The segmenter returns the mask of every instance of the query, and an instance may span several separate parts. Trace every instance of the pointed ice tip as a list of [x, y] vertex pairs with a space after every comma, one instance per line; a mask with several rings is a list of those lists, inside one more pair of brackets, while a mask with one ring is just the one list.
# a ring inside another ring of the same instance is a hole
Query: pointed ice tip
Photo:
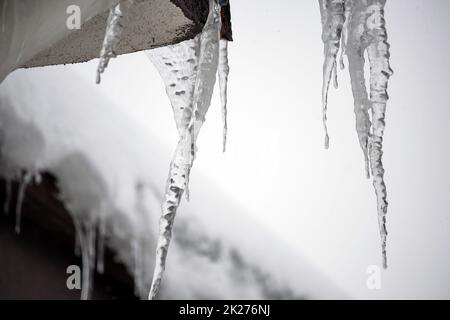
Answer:
[[327, 151], [329, 148], [329, 137], [327, 133], [325, 136], [324, 147]]
[[338, 81], [336, 73], [333, 79], [333, 85], [336, 90], [339, 89], [339, 83]]
[[100, 73], [97, 73], [96, 80], [96, 84], [100, 84], [101, 80], [101, 78]]
[[159, 287], [159, 281], [152, 283], [152, 285], [150, 291], [149, 290], [148, 300], [155, 300]]

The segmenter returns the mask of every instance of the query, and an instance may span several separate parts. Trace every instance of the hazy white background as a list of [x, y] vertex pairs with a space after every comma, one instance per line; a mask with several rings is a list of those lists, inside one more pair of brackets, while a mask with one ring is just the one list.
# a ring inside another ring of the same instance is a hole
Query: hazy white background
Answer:
[[[199, 151], [191, 179], [202, 171], [226, 193], [306, 257], [354, 298], [450, 298], [450, 173], [449, 169], [450, 71], [450, 23], [447, 17], [450, 7], [448, 0], [387, 0], [386, 15], [394, 74], [389, 85], [390, 98], [387, 114], [384, 150], [384, 161], [389, 200], [388, 223], [388, 270], [382, 272], [382, 290], [367, 290], [366, 283], [368, 265], [380, 265], [381, 258], [374, 191], [370, 181], [365, 179], [363, 159], [354, 127], [353, 104], [347, 70], [339, 73], [340, 87], [338, 91], [331, 90], [329, 109], [330, 150], [324, 151], [321, 112], [322, 51], [320, 16], [317, 1], [247, 1], [231, 1], [234, 42], [230, 45], [229, 124], [228, 151], [223, 155], [221, 151], [221, 121], [218, 94], [214, 99], [199, 141]], [[97, 89], [104, 92], [171, 148], [176, 146], [177, 134], [169, 102], [159, 75], [142, 52], [120, 57], [112, 61]], [[67, 67], [89, 80], [94, 87], [96, 61]], [[208, 186], [191, 190], [191, 202], [183, 207], [194, 206], [208, 196]]]

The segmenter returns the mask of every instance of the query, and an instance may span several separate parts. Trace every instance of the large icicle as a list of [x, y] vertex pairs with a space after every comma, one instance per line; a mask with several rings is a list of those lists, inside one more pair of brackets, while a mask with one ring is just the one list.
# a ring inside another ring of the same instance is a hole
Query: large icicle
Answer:
[[[385, 123], [386, 104], [388, 99], [387, 88], [389, 78], [393, 73], [389, 64], [389, 47], [385, 25], [384, 12], [385, 0], [319, 0], [324, 30], [323, 39], [325, 43], [324, 84], [323, 91], [324, 111], [326, 113], [327, 92], [332, 73], [336, 65], [336, 56], [339, 45], [337, 37], [333, 37], [332, 30], [336, 30], [343, 25], [342, 47], [340, 63], [343, 69], [343, 55], [348, 57], [356, 121], [356, 129], [360, 145], [363, 151], [367, 178], [372, 173], [374, 187], [377, 199], [377, 212], [381, 239], [383, 268], [387, 268], [386, 247], [387, 233], [386, 229], [387, 195], [384, 179], [384, 170], [382, 162], [382, 146]], [[370, 68], [370, 94], [368, 94], [364, 70], [365, 64], [365, 52], [368, 56]], [[332, 46], [327, 50], [327, 39]], [[333, 20], [336, 11], [339, 17]], [[342, 9], [345, 11], [342, 19]], [[339, 4], [339, 11], [335, 8]], [[324, 112], [324, 120], [326, 120], [326, 116]]]
[[97, 70], [96, 82], [98, 85], [101, 81], [101, 75], [107, 67], [110, 59], [116, 57], [115, 51], [120, 40], [123, 29], [122, 21], [125, 13], [133, 3], [135, 0], [126, 0], [118, 3], [115, 7], [111, 8], [109, 14], [106, 25], [106, 29], [102, 47], [100, 54], [100, 59], [99, 64]]
[[[193, 99], [198, 69], [198, 62], [200, 51], [200, 34], [193, 39], [185, 41], [177, 44], [147, 51], [148, 56], [159, 72], [165, 84], [167, 94], [171, 103], [177, 128], [179, 133], [179, 139], [182, 140], [189, 126], [193, 112]], [[188, 182], [186, 181], [185, 193], [187, 198], [189, 197]], [[177, 149], [176, 154], [182, 151]]]
[[382, 146], [385, 123], [385, 114], [388, 97], [387, 91], [388, 81], [393, 72], [390, 67], [389, 60], [390, 55], [384, 16], [384, 7], [387, 0], [371, 0], [367, 9], [368, 18], [366, 23], [369, 39], [368, 54], [370, 66], [370, 98], [372, 105], [372, 129], [369, 142], [369, 147], [370, 163], [373, 179], [373, 183], [377, 197], [378, 217], [382, 245], [383, 261], [383, 267], [387, 268], [386, 247], [387, 229], [386, 231], [387, 194], [384, 179], [384, 170], [382, 162]]
[[227, 134], [228, 129], [227, 118], [227, 96], [228, 78], [230, 70], [228, 60], [228, 41], [224, 39], [220, 39], [219, 59], [219, 63], [218, 70], [220, 91], [221, 103], [222, 110], [223, 132], [223, 152], [227, 151], [226, 150]]
[[319, 0], [322, 23], [322, 39], [324, 43], [324, 54], [325, 58], [323, 66], [322, 106], [323, 108], [323, 124], [325, 132], [325, 143], [324, 141], [325, 148], [329, 148], [329, 138], [327, 126], [327, 104], [329, 85], [332, 77], [334, 74], [334, 86], [337, 87], [337, 64], [336, 59], [339, 49], [344, 21], [344, 0]]
[[[209, 5], [210, 11], [204, 28], [199, 38], [199, 56], [196, 68], [195, 84], [193, 88], [191, 102], [183, 107], [186, 109], [191, 105], [191, 113], [187, 126], [181, 130], [177, 122], [180, 133], [180, 138], [171, 163], [164, 201], [162, 205], [162, 215], [160, 219], [160, 230], [157, 244], [155, 268], [151, 288], [149, 294], [149, 299], [154, 299], [158, 292], [163, 274], [175, 216], [183, 194], [187, 187], [190, 170], [195, 156], [195, 142], [210, 105], [218, 66], [220, 30], [221, 30], [220, 7], [216, 0], [210, 0]], [[183, 126], [187, 124], [183, 120]], [[171, 93], [168, 97], [172, 98]]]

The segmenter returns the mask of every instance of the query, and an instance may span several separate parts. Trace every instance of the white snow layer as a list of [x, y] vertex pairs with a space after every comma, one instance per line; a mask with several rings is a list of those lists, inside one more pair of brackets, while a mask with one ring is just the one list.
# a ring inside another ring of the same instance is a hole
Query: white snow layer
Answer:
[[[146, 298], [150, 287], [156, 242], [156, 233], [169, 154], [164, 146], [154, 139], [148, 129], [100, 94], [94, 83], [87, 84], [75, 76], [71, 66], [58, 66], [15, 71], [0, 86], [0, 135], [2, 143], [0, 168], [3, 176], [13, 179], [20, 169], [28, 172], [49, 171], [57, 177], [61, 198], [78, 225], [79, 241], [81, 245], [85, 278], [83, 298], [88, 298], [90, 277], [95, 268], [95, 249], [92, 245], [95, 235], [104, 237], [106, 245], [114, 249], [118, 257], [135, 277], [136, 291], [142, 298]], [[282, 242], [273, 236], [201, 176], [196, 175], [193, 187], [209, 193], [196, 207], [186, 205], [176, 225], [173, 244], [167, 266], [168, 271], [159, 298], [254, 298], [328, 298], [343, 297], [343, 293]], [[101, 253], [97, 252], [99, 269], [101, 273]], [[248, 233], [248, 226], [252, 226], [252, 232]]]

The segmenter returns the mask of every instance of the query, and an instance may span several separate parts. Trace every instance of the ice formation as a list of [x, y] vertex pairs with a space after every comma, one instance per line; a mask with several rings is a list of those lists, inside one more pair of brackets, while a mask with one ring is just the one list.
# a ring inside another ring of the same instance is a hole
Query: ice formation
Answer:
[[220, 91], [221, 103], [222, 110], [223, 132], [223, 152], [227, 151], [226, 150], [227, 134], [228, 129], [227, 118], [227, 94], [228, 78], [230, 69], [228, 62], [228, 41], [224, 39], [220, 39], [219, 59], [219, 63], [218, 70]]
[[[344, 0], [319, 0], [322, 21], [323, 29], [322, 37], [324, 44], [324, 49], [325, 61], [323, 67], [323, 84], [322, 93], [323, 115], [323, 122], [325, 133], [325, 148], [329, 148], [329, 139], [327, 125], [327, 99], [329, 86], [332, 76], [337, 79], [336, 63], [336, 59], [339, 49], [341, 36], [344, 20]], [[337, 80], [334, 81], [336, 88], [337, 86]]]
[[111, 8], [109, 14], [106, 26], [105, 36], [100, 54], [100, 58], [99, 63], [97, 70], [96, 83], [99, 84], [101, 80], [101, 75], [107, 67], [110, 59], [116, 57], [115, 50], [120, 40], [123, 29], [122, 21], [126, 12], [130, 7], [133, 4], [134, 0], [127, 0], [118, 3], [115, 7]]
[[162, 208], [162, 215], [160, 219], [160, 233], [157, 245], [155, 268], [149, 299], [153, 299], [157, 295], [163, 274], [175, 216], [183, 194], [188, 188], [190, 171], [195, 157], [196, 147], [196, 140], [210, 105], [218, 69], [221, 86], [222, 105], [225, 110], [226, 103], [226, 82], [228, 75], [227, 51], [226, 46], [222, 46], [222, 55], [220, 54], [221, 4], [216, 0], [209, 0], [209, 14], [202, 33], [192, 40], [158, 50], [150, 51], [149, 55], [162, 77], [166, 85], [166, 90], [171, 101], [179, 134], [179, 141], [172, 160]]
[[31, 175], [27, 172], [23, 177], [19, 185], [19, 189], [17, 198], [16, 209], [15, 216], [16, 214], [15, 226], [15, 230], [17, 234], [20, 234], [21, 226], [21, 213], [23, 201], [26, 190], [27, 187], [31, 179]]
[[[356, 129], [365, 160], [366, 174], [369, 178], [371, 172], [377, 200], [377, 208], [382, 250], [382, 267], [387, 268], [386, 251], [386, 241], [387, 233], [386, 228], [387, 198], [386, 188], [384, 180], [384, 170], [382, 162], [382, 150], [383, 134], [385, 126], [385, 111], [388, 98], [387, 89], [389, 77], [393, 74], [389, 62], [389, 45], [387, 41], [384, 13], [385, 0], [319, 0], [322, 20], [324, 49], [325, 54], [323, 86], [323, 115], [326, 138], [325, 144], [328, 148], [328, 135], [326, 125], [327, 98], [329, 83], [332, 76], [336, 77], [336, 58], [342, 42], [340, 64], [344, 68], [343, 58], [345, 54], [348, 59], [354, 103], [354, 109], [356, 120]], [[365, 54], [367, 54], [370, 67], [370, 83], [369, 94], [366, 87], [364, 70], [365, 62]]]
[[[26, 190], [29, 184], [32, 182], [33, 178], [38, 184], [40, 180], [40, 174], [33, 171], [26, 171], [23, 175], [20, 181], [19, 186], [17, 198], [16, 208], [15, 215], [15, 230], [17, 234], [20, 234], [21, 230], [22, 207], [25, 195]], [[8, 192], [8, 198], [10, 195], [10, 189]], [[7, 199], [8, 204], [9, 206], [9, 199]], [[7, 205], [5, 203], [5, 208]]]

